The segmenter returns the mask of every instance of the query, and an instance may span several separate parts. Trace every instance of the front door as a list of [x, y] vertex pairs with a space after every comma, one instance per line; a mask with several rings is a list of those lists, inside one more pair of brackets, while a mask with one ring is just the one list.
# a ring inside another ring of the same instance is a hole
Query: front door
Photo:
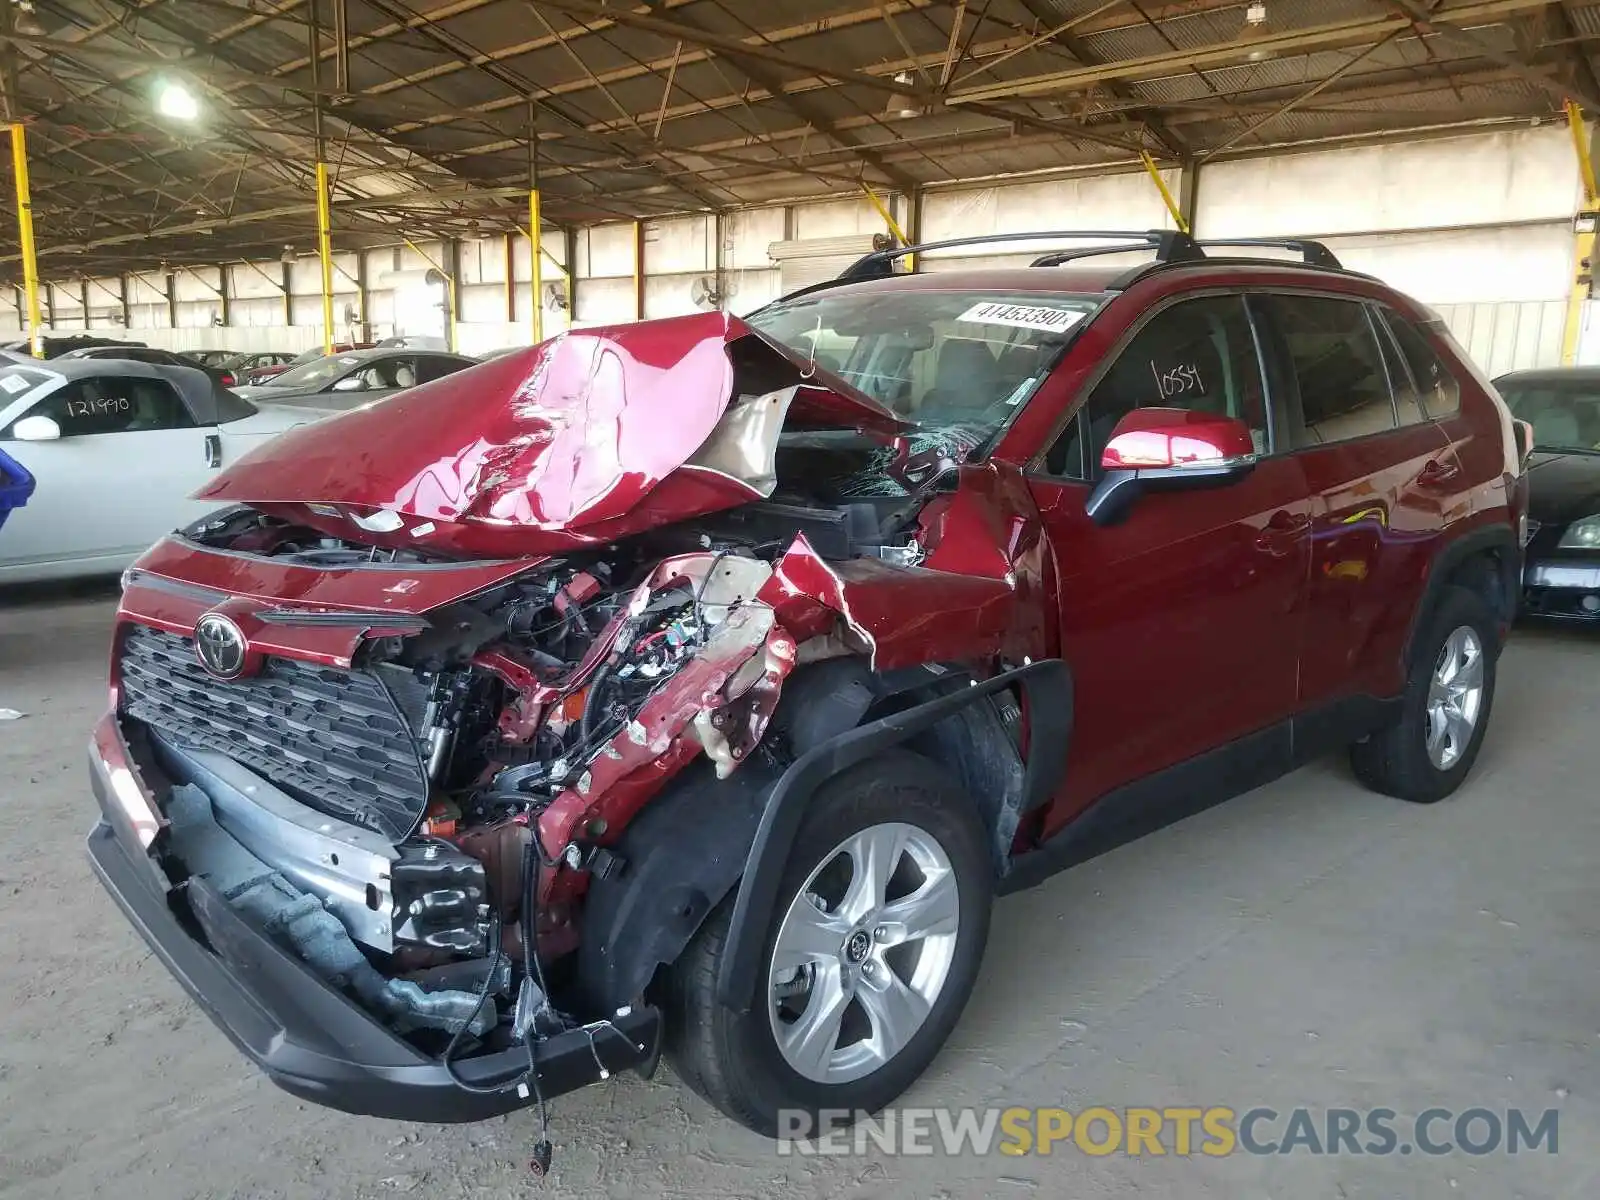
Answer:
[[[214, 507], [188, 498], [214, 472], [216, 428], [197, 428], [176, 391], [165, 380], [107, 374], [73, 380], [36, 402], [0, 433], [0, 443], [36, 477], [36, 490], [25, 507], [12, 515], [0, 533], [0, 573], [26, 577], [116, 569], [166, 533]], [[12, 434], [16, 422], [26, 416], [48, 416], [61, 431], [54, 441], [17, 441]]]
[[[1262, 362], [1246, 302], [1239, 296], [1189, 298], [1157, 311], [1130, 335], [1065, 432], [1045, 456], [1045, 474], [1031, 481], [1052, 549], [1061, 624], [1061, 652], [1074, 674], [1075, 715], [1067, 778], [1041, 832], [1050, 835], [1097, 798], [1119, 786], [1279, 724], [1293, 711], [1309, 553], [1310, 504], [1300, 463], [1290, 455], [1275, 454]], [[1119, 418], [1135, 408], [1154, 406], [1201, 409], [1235, 416], [1249, 423], [1261, 458], [1251, 474], [1225, 487], [1144, 495], [1120, 524], [1102, 527], [1089, 520], [1083, 508], [1099, 472], [1099, 455]]]

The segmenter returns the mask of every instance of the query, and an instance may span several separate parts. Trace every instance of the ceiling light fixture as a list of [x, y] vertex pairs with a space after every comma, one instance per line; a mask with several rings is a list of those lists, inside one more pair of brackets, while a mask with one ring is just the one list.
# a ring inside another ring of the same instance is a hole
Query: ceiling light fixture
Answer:
[[[1245, 25], [1241, 35], [1246, 39], [1265, 34], [1268, 17], [1267, 4], [1262, 0], [1256, 0], [1245, 8]], [[1275, 57], [1275, 52], [1269, 49], [1259, 48], [1249, 50], [1246, 56], [1249, 62], [1259, 62]]]
[[48, 31], [39, 19], [31, 0], [13, 0], [16, 9], [14, 31], [19, 34], [31, 37], [42, 37], [48, 35]]
[[[898, 93], [890, 95], [886, 111], [888, 116], [904, 119], [922, 115], [923, 110], [912, 97]], [[908, 87], [914, 85], [910, 72], [902, 70], [893, 76], [893, 82]]]
[[199, 117], [200, 107], [199, 102], [193, 92], [181, 82], [173, 80], [163, 80], [157, 86], [155, 104], [158, 113], [175, 120], [192, 121]]

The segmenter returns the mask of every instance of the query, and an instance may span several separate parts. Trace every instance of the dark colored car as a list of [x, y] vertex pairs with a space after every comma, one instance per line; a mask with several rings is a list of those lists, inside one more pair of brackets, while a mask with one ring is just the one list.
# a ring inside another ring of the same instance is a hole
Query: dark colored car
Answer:
[[1494, 383], [1515, 417], [1531, 426], [1533, 452], [1528, 462], [1529, 495], [1522, 610], [1527, 615], [1565, 620], [1600, 621], [1600, 367], [1577, 367], [1515, 372], [1497, 379]]
[[285, 368], [297, 357], [293, 353], [282, 351], [233, 353], [216, 365], [233, 372], [241, 386], [257, 381], [251, 377], [257, 372], [264, 370], [278, 371]]
[[324, 408], [365, 404], [421, 383], [427, 383], [478, 364], [475, 359], [453, 353], [399, 349], [365, 349], [319, 357], [271, 377], [263, 383], [239, 389], [241, 395], [259, 402], [304, 404], [310, 402]]
[[[241, 379], [241, 383], [252, 386], [261, 384], [292, 368], [308, 364], [326, 356], [329, 352], [318, 346], [292, 356], [272, 355], [273, 361], [259, 364], [251, 368]], [[330, 353], [340, 354], [352, 351], [372, 348], [373, 343], [336, 343]]]
[[[81, 334], [77, 335], [46, 335], [41, 338], [44, 359], [53, 359], [80, 348], [105, 346], [109, 347], [144, 346], [143, 342], [126, 342], [92, 335]], [[23, 338], [0, 343], [0, 349], [24, 355], [31, 356], [29, 339]]]
[[59, 357], [71, 359], [82, 358], [127, 360], [157, 365], [185, 366], [202, 370], [218, 385], [231, 388], [238, 384], [238, 378], [232, 371], [202, 362], [189, 356], [176, 352], [148, 346], [92, 346], [72, 350]]
[[1111, 271], [1050, 253], [1031, 268], [894, 275], [889, 251], [743, 319], [718, 312], [574, 332], [280, 437], [220, 474], [199, 496], [237, 507], [161, 541], [127, 575], [113, 643], [113, 707], [93, 732], [92, 778], [103, 816], [88, 842], [98, 874], [164, 962], [243, 1051], [296, 1096], [355, 1112], [429, 1121], [477, 1120], [671, 1055], [681, 1078], [736, 1121], [773, 1136], [783, 1109], [878, 1111], [922, 1073], [958, 1020], [982, 961], [992, 899], [1343, 747], [1367, 787], [1424, 804], [1452, 794], [1479, 753], [1518, 583], [1521, 479], [1508, 411], [1428, 310], [1307, 243], [1302, 264], [1217, 257], [1181, 234], [1137, 234], [1156, 261]]

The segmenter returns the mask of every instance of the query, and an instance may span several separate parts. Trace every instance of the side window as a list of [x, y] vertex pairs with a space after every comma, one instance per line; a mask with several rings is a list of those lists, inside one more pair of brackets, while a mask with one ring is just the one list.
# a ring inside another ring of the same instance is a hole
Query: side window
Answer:
[[1421, 332], [1410, 322], [1396, 313], [1383, 309], [1383, 318], [1407, 362], [1420, 394], [1418, 398], [1428, 417], [1438, 419], [1455, 415], [1460, 409], [1460, 391], [1457, 381]]
[[1396, 417], [1381, 345], [1363, 302], [1307, 296], [1277, 295], [1272, 300], [1298, 384], [1301, 411], [1290, 423], [1290, 441], [1298, 448], [1349, 440], [1396, 428]]
[[459, 370], [464, 369], [464, 365], [457, 360], [440, 356], [425, 356], [420, 357], [418, 361], [417, 383], [426, 383], [454, 373]]
[[58, 424], [64, 437], [190, 428], [195, 425], [177, 393], [165, 381], [112, 376], [99, 376], [73, 381], [36, 404], [27, 415], [49, 417]]
[[378, 369], [385, 382], [382, 386], [401, 388], [413, 386], [418, 382], [417, 360], [410, 356], [386, 359], [380, 364]]
[[1249, 424], [1258, 453], [1269, 450], [1268, 413], [1258, 351], [1244, 300], [1236, 295], [1185, 300], [1156, 314], [1127, 343], [1108, 372], [1096, 386], [1078, 414], [1046, 456], [1045, 467], [1052, 474], [1094, 480], [1099, 474], [1099, 458], [1118, 421], [1136, 408], [1173, 407], [1233, 416]]

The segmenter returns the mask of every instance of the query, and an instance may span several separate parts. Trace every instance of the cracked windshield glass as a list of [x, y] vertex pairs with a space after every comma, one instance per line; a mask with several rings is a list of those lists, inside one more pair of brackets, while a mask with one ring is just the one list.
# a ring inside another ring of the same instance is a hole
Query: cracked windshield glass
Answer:
[[[1101, 297], [971, 290], [908, 290], [892, 294], [827, 292], [773, 305], [746, 318], [753, 327], [917, 426], [910, 436], [912, 454], [939, 448], [957, 462], [991, 441], [1040, 385], [1070, 338], [1101, 301]], [[882, 448], [866, 470], [852, 470], [837, 483], [842, 495], [899, 494], [904, 488], [882, 473], [893, 453]]]

